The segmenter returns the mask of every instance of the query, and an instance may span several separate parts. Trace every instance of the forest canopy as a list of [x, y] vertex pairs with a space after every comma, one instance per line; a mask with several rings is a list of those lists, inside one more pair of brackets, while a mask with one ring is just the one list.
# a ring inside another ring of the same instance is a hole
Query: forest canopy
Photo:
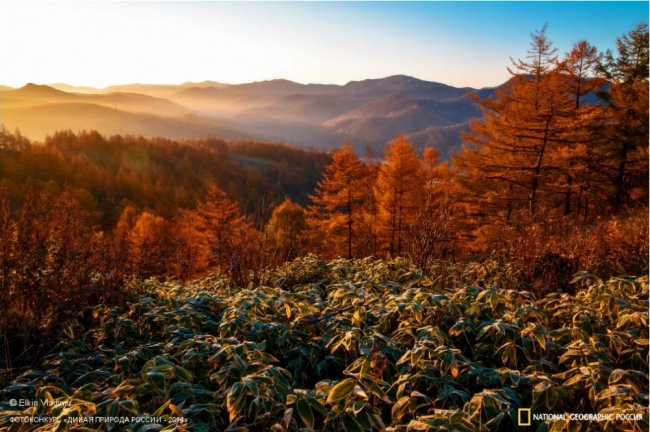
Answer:
[[[166, 322], [161, 342], [172, 336], [198, 345], [182, 352], [183, 363], [204, 346], [193, 330], [218, 329], [223, 348], [210, 359], [260, 375], [260, 384], [272, 374], [282, 389], [265, 392], [268, 413], [283, 407], [286, 427], [314, 427], [314, 409], [337, 430], [381, 429], [387, 423], [429, 431], [455, 424], [468, 430], [496, 418], [486, 428], [514, 427], [513, 410], [521, 400], [540, 406], [552, 399], [557, 406], [605, 410], [623, 404], [636, 410], [647, 401], [647, 304], [648, 242], [648, 27], [642, 24], [619, 39], [616, 52], [601, 53], [587, 41], [578, 41], [568, 53], [559, 54], [543, 28], [533, 34], [526, 58], [512, 61], [510, 81], [488, 98], [472, 95], [482, 112], [464, 136], [464, 149], [450, 160], [442, 160], [435, 146], [417, 150], [406, 136], [397, 135], [379, 159], [357, 155], [351, 142], [329, 153], [298, 149], [288, 145], [212, 138], [181, 140], [60, 131], [37, 143], [2, 128], [0, 134], [0, 326], [6, 371], [18, 356], [24, 364], [47, 353], [46, 337], [82, 327], [99, 340], [118, 338], [122, 330], [135, 337], [133, 348], [147, 350], [140, 328], [154, 333], [155, 321]], [[250, 420], [270, 424], [246, 412], [247, 390], [220, 369], [208, 381], [218, 381], [229, 420], [222, 426]], [[156, 357], [141, 368], [161, 368], [172, 379], [209, 373], [198, 367], [191, 373], [172, 365], [176, 360]], [[145, 407], [171, 407], [170, 388], [156, 378], [143, 384], [159, 389], [161, 400], [141, 400]], [[117, 361], [120, 375], [141, 361], [121, 352]], [[270, 400], [278, 394], [292, 396], [301, 419], [291, 416], [284, 401]], [[289, 373], [270, 365], [279, 361], [265, 351], [266, 334], [278, 359], [289, 361]], [[390, 376], [413, 371], [407, 381], [390, 384], [383, 367], [390, 367]], [[279, 347], [292, 337], [307, 342], [297, 352]], [[134, 312], [140, 308], [161, 315], [151, 322]], [[287, 389], [297, 384], [317, 387], [294, 394]], [[425, 384], [422, 373], [436, 375], [435, 384]], [[304, 374], [316, 372], [322, 383], [310, 382]], [[356, 391], [353, 407], [342, 397]], [[427, 326], [422, 313], [429, 314], [436, 327]], [[470, 423], [458, 420], [464, 411], [472, 416]], [[433, 387], [440, 392], [438, 399], [428, 397]], [[247, 352], [243, 368], [237, 352]], [[53, 338], [69, 345], [86, 343]], [[263, 372], [249, 365], [267, 365]], [[97, 329], [98, 315], [106, 328]], [[172, 291], [189, 297], [174, 299]], [[522, 384], [521, 395], [511, 389]], [[370, 343], [365, 330], [374, 332]]]

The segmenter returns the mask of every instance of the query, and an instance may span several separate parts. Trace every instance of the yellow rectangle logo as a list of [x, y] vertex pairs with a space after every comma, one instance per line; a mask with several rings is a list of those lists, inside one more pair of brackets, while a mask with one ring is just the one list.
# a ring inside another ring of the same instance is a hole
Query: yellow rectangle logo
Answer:
[[518, 426], [530, 426], [531, 424], [531, 409], [529, 408], [519, 408], [518, 411]]

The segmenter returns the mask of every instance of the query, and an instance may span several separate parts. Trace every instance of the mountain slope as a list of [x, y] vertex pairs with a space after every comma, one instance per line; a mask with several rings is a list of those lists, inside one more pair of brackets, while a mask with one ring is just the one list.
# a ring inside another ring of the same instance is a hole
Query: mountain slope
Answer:
[[457, 88], [439, 83], [421, 80], [413, 77], [402, 75], [397, 75], [379, 79], [370, 79], [359, 81], [352, 81], [343, 86], [346, 91], [356, 94], [368, 94], [375, 98], [393, 94], [398, 94], [407, 97], [414, 97], [440, 100], [462, 96], [474, 89], [466, 88]]
[[0, 117], [4, 126], [12, 130], [17, 128], [25, 135], [33, 139], [41, 140], [47, 135], [57, 130], [70, 129], [74, 131], [83, 130], [97, 130], [106, 135], [119, 134], [127, 134], [147, 136], [161, 136], [169, 138], [188, 138], [212, 135], [227, 138], [246, 138], [250, 136], [239, 126], [228, 121], [193, 115], [169, 117], [146, 113], [133, 113], [95, 104], [70, 102], [10, 108], [0, 105]]
[[[27, 108], [46, 116], [38, 127], [22, 120], [18, 122], [33, 131], [40, 131], [33, 138], [41, 137], [46, 126], [59, 129], [74, 128], [87, 123], [105, 125], [104, 133], [143, 131], [147, 134], [163, 134], [170, 137], [193, 136], [206, 131], [226, 133], [225, 137], [245, 135], [266, 140], [281, 140], [303, 147], [336, 148], [344, 141], [349, 141], [361, 151], [369, 147], [378, 155], [397, 134], [404, 134], [417, 140], [418, 144], [438, 147], [444, 155], [460, 147], [460, 132], [472, 118], [481, 115], [478, 105], [469, 97], [470, 92], [486, 98], [495, 92], [494, 88], [477, 89], [456, 87], [396, 74], [387, 78], [352, 81], [344, 85], [304, 84], [282, 79], [232, 85], [209, 81], [176, 85], [134, 84], [96, 89], [55, 84], [57, 88], [31, 84], [16, 90], [0, 91], [3, 112], [10, 121], [26, 118]], [[96, 117], [91, 119], [87, 113], [79, 113], [81, 118], [66, 118], [63, 113], [54, 113], [51, 108], [35, 107], [52, 104], [87, 104], [96, 106], [90, 109]], [[97, 110], [96, 105], [133, 114], [146, 115], [144, 125], [136, 126], [132, 117], [118, 116], [115, 111]], [[177, 132], [162, 121], [160, 117], [173, 117]], [[118, 127], [114, 121], [127, 121], [126, 127]], [[21, 112], [9, 112], [14, 109], [26, 109]], [[186, 117], [195, 114], [200, 117]]]
[[[350, 141], [360, 151], [369, 146], [377, 153], [381, 153], [385, 145], [398, 134], [412, 134], [423, 132], [418, 137], [429, 137], [419, 141], [438, 147], [444, 156], [448, 149], [460, 147], [460, 127], [474, 117], [480, 115], [480, 109], [468, 95], [476, 90], [469, 88], [457, 88], [443, 84], [425, 81], [401, 75], [379, 79], [354, 81], [342, 86], [325, 86], [303, 85], [293, 83], [285, 87], [295, 92], [278, 98], [277, 86], [274, 92], [264, 92], [265, 83], [256, 84], [259, 92], [248, 98], [238, 93], [234, 85], [226, 91], [202, 92], [215, 107], [222, 102], [225, 94], [238, 95], [239, 99], [229, 99], [229, 103], [238, 104], [242, 103], [241, 112], [232, 118], [250, 129], [299, 144], [321, 147], [336, 147], [343, 141]], [[495, 89], [482, 89], [478, 91], [483, 97], [493, 93]], [[444, 133], [431, 133], [433, 127], [446, 126]], [[189, 106], [193, 106], [191, 101], [183, 100]]]
[[157, 97], [168, 98], [179, 92], [181, 89], [192, 88], [203, 88], [207, 87], [222, 88], [227, 87], [230, 85], [212, 81], [204, 81], [199, 83], [189, 82], [177, 85], [159, 84], [139, 84], [115, 85], [107, 87], [104, 91], [138, 93]]
[[[323, 123], [324, 127], [343, 139], [352, 141], [361, 145], [368, 145], [379, 142], [386, 143], [386, 138], [390, 139], [400, 134], [412, 134], [435, 127], [444, 126], [448, 127], [462, 124], [472, 117], [480, 114], [477, 106], [466, 96], [448, 100], [412, 99], [397, 95], [391, 95], [372, 101], [358, 108]], [[448, 148], [447, 143], [454, 138], [453, 134], [439, 135], [440, 142], [430, 139], [426, 141], [431, 145]]]
[[196, 112], [175, 102], [165, 99], [136, 93], [118, 92], [111, 92], [100, 94], [76, 93], [62, 91], [46, 85], [38, 85], [30, 83], [19, 89], [0, 92], [3, 108], [25, 107], [56, 103], [81, 103], [94, 104], [132, 112], [147, 112], [165, 116], [195, 114]]

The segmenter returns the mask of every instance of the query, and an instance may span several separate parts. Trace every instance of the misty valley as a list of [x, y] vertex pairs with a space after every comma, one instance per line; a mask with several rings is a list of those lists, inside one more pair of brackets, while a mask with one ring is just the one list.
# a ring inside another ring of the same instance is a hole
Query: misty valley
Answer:
[[[227, 84], [215, 81], [94, 87], [60, 83], [0, 86], [0, 431], [452, 431], [647, 431], [649, 426], [648, 154], [648, 26], [643, 21], [600, 50], [585, 39], [554, 45], [545, 25], [531, 34], [525, 54], [509, 62], [507, 79], [495, 87], [457, 87], [403, 75], [333, 84], [303, 84], [283, 79]], [[153, 13], [152, 25], [192, 22], [199, 34], [231, 29], [226, 13], [252, 15], [269, 5], [244, 3], [118, 3], [93, 3], [92, 8], [126, 17], [121, 32], [140, 7]], [[407, 14], [415, 28], [436, 8], [459, 10], [486, 7], [480, 3], [291, 4], [291, 14], [281, 15], [282, 4], [254, 27], [244, 18], [236, 23], [258, 39], [270, 21], [293, 42], [293, 28], [311, 34], [296, 16], [308, 10], [324, 15], [333, 7], [366, 10], [398, 21]], [[143, 40], [166, 53], [178, 45], [149, 40], [137, 26], [138, 39], [104, 33], [121, 51]], [[403, 43], [407, 31], [389, 33], [401, 44], [393, 60], [403, 60], [418, 47]], [[245, 70], [247, 56], [232, 52], [215, 71], [239, 60]], [[561, 2], [536, 8], [579, 8], [583, 6]], [[288, 42], [272, 54], [282, 60], [290, 48]], [[372, 45], [388, 44], [381, 34], [372, 32]], [[201, 62], [185, 65], [187, 71], [211, 59], [202, 51]], [[210, 50], [231, 49], [215, 38]], [[89, 3], [68, 11], [74, 19]], [[453, 46], [469, 49], [462, 37]], [[300, 51], [308, 69], [310, 54]], [[370, 51], [360, 60], [373, 63]]]

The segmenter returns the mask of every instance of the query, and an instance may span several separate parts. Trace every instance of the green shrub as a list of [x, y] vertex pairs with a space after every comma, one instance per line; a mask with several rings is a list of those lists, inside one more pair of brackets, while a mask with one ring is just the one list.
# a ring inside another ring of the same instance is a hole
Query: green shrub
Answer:
[[[428, 431], [517, 430], [517, 408], [532, 408], [533, 412], [644, 413], [644, 422], [574, 423], [571, 430], [647, 430], [648, 382], [648, 278], [613, 278], [605, 282], [584, 272], [575, 277], [577, 294], [553, 293], [537, 300], [530, 292], [500, 288], [507, 270], [476, 265], [467, 269], [465, 280], [453, 289], [441, 289], [432, 278], [402, 261], [362, 260], [324, 262], [307, 255], [266, 275], [266, 284], [237, 290], [219, 275], [183, 285], [152, 280], [143, 283], [141, 300], [121, 309], [100, 306], [91, 310], [92, 323], [70, 322], [54, 353], [44, 360], [42, 369], [27, 371], [2, 390], [2, 399], [53, 399], [69, 401], [69, 406], [38, 406], [18, 409], [3, 401], [0, 407], [0, 430], [61, 430], [68, 426], [64, 419], [75, 416], [161, 416], [160, 424], [124, 424], [84, 425], [89, 430], [300, 430], [357, 431], [361, 430]], [[56, 422], [38, 425], [9, 422], [12, 415], [37, 415], [55, 416]], [[564, 430], [562, 421], [547, 422], [539, 430]], [[171, 416], [186, 418], [187, 424], [168, 423]]]

